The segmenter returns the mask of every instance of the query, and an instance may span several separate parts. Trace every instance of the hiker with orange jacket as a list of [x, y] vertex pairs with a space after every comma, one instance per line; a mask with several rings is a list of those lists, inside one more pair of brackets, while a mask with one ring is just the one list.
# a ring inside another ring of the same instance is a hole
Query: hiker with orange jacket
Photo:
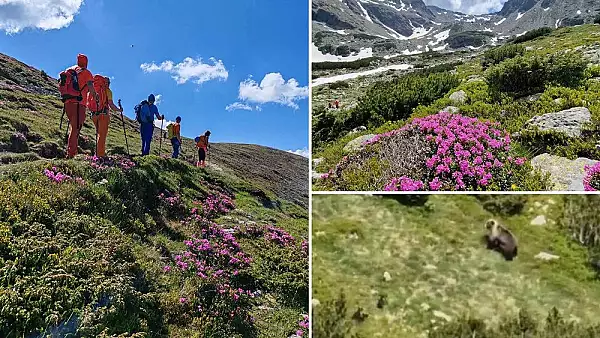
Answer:
[[110, 78], [97, 75], [94, 78], [94, 85], [95, 89], [99, 94], [98, 106], [96, 106], [96, 102], [90, 102], [87, 106], [95, 108], [91, 112], [93, 122], [96, 128], [96, 156], [101, 157], [106, 157], [106, 141], [110, 120], [110, 110], [122, 112], [122, 109], [116, 106], [113, 101], [112, 92], [110, 89]]
[[205, 161], [207, 153], [208, 153], [209, 145], [208, 139], [211, 133], [211, 132], [207, 130], [204, 134], [200, 136], [195, 139], [197, 143], [196, 146], [198, 150], [198, 157], [199, 161], [195, 165], [203, 168], [207, 165]]
[[93, 77], [91, 73], [87, 68], [88, 64], [88, 57], [82, 54], [78, 54], [77, 59], [77, 64], [60, 73], [59, 77], [59, 89], [64, 105], [64, 112], [67, 116], [71, 127], [68, 138], [67, 154], [66, 158], [72, 158], [77, 154], [80, 131], [84, 123], [86, 116], [86, 107], [88, 100], [88, 95], [98, 101], [99, 97], [93, 86]]

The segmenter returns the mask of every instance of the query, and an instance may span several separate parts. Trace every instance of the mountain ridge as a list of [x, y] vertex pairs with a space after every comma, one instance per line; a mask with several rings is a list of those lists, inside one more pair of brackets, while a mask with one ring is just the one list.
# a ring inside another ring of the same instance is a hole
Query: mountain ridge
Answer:
[[[565, 2], [550, 0], [508, 0], [497, 13], [471, 15], [427, 5], [421, 0], [404, 1], [400, 0], [315, 0], [312, 5], [313, 17], [313, 42], [320, 53], [313, 52], [313, 62], [323, 61], [328, 54], [344, 57], [355, 55], [362, 51], [371, 49], [367, 56], [381, 56], [401, 54], [409, 55], [432, 51], [445, 52], [469, 48], [479, 48], [485, 45], [496, 45], [501, 41], [515, 35], [521, 35], [530, 30], [546, 26], [556, 28], [591, 23], [600, 10], [600, 3], [589, 0], [576, 0]], [[486, 38], [465, 39], [461, 44], [447, 45], [445, 41], [459, 33], [477, 35], [484, 33], [490, 36]], [[451, 29], [450, 36], [441, 33]], [[474, 40], [476, 45], [470, 45]]]

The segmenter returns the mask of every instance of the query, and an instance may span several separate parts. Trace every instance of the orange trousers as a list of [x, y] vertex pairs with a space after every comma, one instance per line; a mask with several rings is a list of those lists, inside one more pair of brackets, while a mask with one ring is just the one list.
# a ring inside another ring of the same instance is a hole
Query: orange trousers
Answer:
[[96, 156], [101, 157], [105, 157], [106, 147], [106, 139], [109, 127], [110, 117], [108, 114], [102, 114], [98, 115], [93, 115], [92, 119], [96, 128], [97, 140], [96, 138], [97, 147], [96, 152]]
[[70, 126], [71, 126], [68, 139], [67, 154], [67, 158], [72, 158], [77, 154], [78, 148], [78, 139], [80, 132], [80, 130], [84, 123], [86, 116], [86, 106], [77, 101], [65, 102], [65, 112], [69, 121]]

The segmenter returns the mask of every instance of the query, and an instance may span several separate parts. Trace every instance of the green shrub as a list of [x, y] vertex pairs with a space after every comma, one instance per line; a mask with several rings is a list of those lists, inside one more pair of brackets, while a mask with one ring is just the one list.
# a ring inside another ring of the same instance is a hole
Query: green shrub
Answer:
[[600, 215], [597, 211], [600, 206], [600, 196], [596, 195], [564, 195], [565, 205], [562, 217], [560, 223], [561, 227], [575, 240], [596, 252], [600, 252]]
[[312, 334], [314, 338], [361, 338], [358, 334], [355, 333], [354, 325], [347, 313], [346, 302], [344, 293], [342, 292], [337, 300], [325, 302], [314, 308], [312, 322]]
[[559, 53], [551, 55], [547, 60], [547, 72], [546, 79], [548, 83], [568, 87], [575, 87], [581, 84], [586, 77], [585, 74], [587, 67], [587, 62], [579, 52], [569, 52], [567, 53]]
[[359, 100], [357, 107], [351, 110], [331, 112], [322, 107], [313, 111], [312, 128], [313, 145], [317, 147], [325, 143], [336, 139], [355, 128], [361, 126], [377, 127], [389, 121], [396, 121], [405, 119], [409, 117], [413, 109], [419, 105], [426, 105], [445, 95], [449, 91], [461, 82], [456, 75], [445, 73], [428, 73], [434, 71], [443, 71], [449, 67], [453, 67], [452, 64], [446, 64], [432, 70], [427, 69], [423, 70], [423, 74], [417, 73], [404, 76], [391, 81], [376, 82]]
[[312, 62], [312, 70], [323, 70], [344, 69], [358, 69], [369, 66], [375, 61], [381, 60], [377, 57], [368, 57], [370, 58], [365, 58], [353, 61], [341, 62]]
[[492, 213], [496, 215], [511, 216], [520, 213], [524, 207], [527, 200], [527, 195], [483, 195], [475, 195], [478, 200], [482, 203], [483, 208]]
[[360, 99], [358, 105], [352, 115], [353, 122], [352, 129], [361, 125], [371, 125], [377, 127], [387, 121], [393, 121], [402, 120], [408, 118], [412, 112], [412, 109], [420, 105], [426, 105], [443, 96], [459, 84], [459, 80], [457, 76], [445, 73], [435, 73], [429, 75], [411, 74], [404, 76], [392, 81], [383, 82], [379, 82], [369, 89], [365, 95]]
[[519, 56], [502, 62], [488, 69], [485, 75], [490, 87], [491, 92], [497, 97], [502, 92], [515, 97], [524, 96], [535, 93], [543, 92], [546, 85], [554, 84], [569, 87], [574, 87], [580, 85], [585, 78], [586, 64], [581, 53], [577, 52], [567, 52], [544, 56], [537, 55], [527, 56]]
[[523, 96], [543, 91], [545, 83], [545, 73], [544, 64], [542, 58], [538, 56], [529, 57], [519, 56], [512, 59], [506, 60], [495, 66], [490, 68], [486, 72], [486, 78], [492, 92], [497, 93], [503, 92], [515, 96]]
[[461, 48], [470, 46], [475, 47], [479, 47], [485, 44], [487, 40], [493, 36], [493, 34], [489, 32], [471, 31], [466, 31], [455, 34], [451, 34], [445, 42], [449, 44], [450, 48]]
[[600, 65], [596, 64], [594, 65], [592, 65], [586, 69], [586, 77], [589, 78], [600, 77]]
[[526, 310], [521, 310], [517, 316], [513, 317], [505, 317], [499, 325], [495, 327], [489, 326], [486, 321], [481, 319], [465, 316], [449, 323], [445, 323], [442, 327], [429, 330], [428, 338], [515, 338], [519, 337], [536, 338], [568, 338], [597, 337], [600, 333], [600, 325], [587, 325], [563, 319], [557, 309], [553, 308], [548, 314], [547, 318], [544, 322], [540, 322], [533, 318]]
[[392, 199], [398, 201], [400, 204], [408, 206], [424, 206], [427, 202], [429, 198], [429, 195], [423, 194], [387, 194], [383, 195], [378, 195], [383, 198]]
[[345, 81], [339, 81], [337, 82], [331, 83], [329, 86], [330, 89], [334, 90], [342, 88], [348, 88], [351, 86]]
[[482, 63], [483, 67], [486, 68], [492, 65], [495, 65], [505, 60], [513, 58], [517, 56], [522, 56], [525, 52], [525, 48], [521, 45], [516, 45], [508, 44], [503, 46], [502, 46], [488, 50], [484, 53]]
[[514, 43], [521, 43], [532, 40], [541, 36], [545, 36], [550, 34], [553, 32], [553, 28], [547, 27], [540, 27], [542, 28], [535, 29], [527, 32], [523, 35], [515, 37], [512, 41]]

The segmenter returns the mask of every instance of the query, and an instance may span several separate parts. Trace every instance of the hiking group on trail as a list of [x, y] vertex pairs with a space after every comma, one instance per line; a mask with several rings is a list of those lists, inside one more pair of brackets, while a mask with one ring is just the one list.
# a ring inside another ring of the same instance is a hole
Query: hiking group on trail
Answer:
[[[89, 111], [96, 130], [96, 144], [95, 155], [103, 159], [106, 155], [106, 142], [110, 121], [110, 111], [120, 112], [127, 149], [128, 156], [129, 150], [124, 118], [120, 98], [117, 106], [113, 101], [113, 94], [110, 88], [110, 78], [98, 74], [94, 75], [88, 70], [88, 59], [86, 55], [78, 54], [77, 59], [77, 64], [61, 72], [59, 76], [59, 90], [64, 105], [60, 128], [65, 114], [69, 122], [67, 147], [66, 158], [72, 158], [77, 155], [79, 137], [86, 118], [86, 112]], [[165, 116], [160, 114], [155, 103], [155, 96], [151, 93], [147, 99], [142, 101], [134, 107], [135, 119], [140, 125], [140, 134], [142, 143], [141, 150], [141, 156], [150, 155], [150, 146], [154, 132], [155, 117], [164, 123]], [[175, 123], [167, 125], [167, 134], [163, 137], [169, 139], [173, 148], [172, 158], [178, 159], [181, 149], [182, 142], [181, 133], [181, 117], [177, 116]], [[196, 162], [196, 166], [205, 167], [206, 155], [209, 149], [208, 140], [211, 131], [207, 131], [195, 139], [199, 161]], [[160, 140], [160, 153], [162, 150], [162, 134]], [[161, 134], [164, 129], [161, 124]]]

